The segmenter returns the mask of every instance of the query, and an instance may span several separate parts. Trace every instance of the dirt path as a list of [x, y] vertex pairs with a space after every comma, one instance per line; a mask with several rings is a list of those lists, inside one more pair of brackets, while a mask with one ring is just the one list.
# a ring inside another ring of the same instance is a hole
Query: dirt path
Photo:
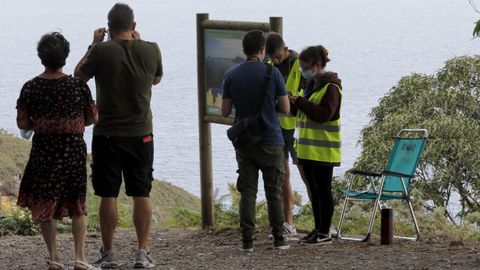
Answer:
[[[331, 245], [319, 247], [312, 247], [291, 243], [291, 249], [286, 251], [273, 250], [266, 231], [258, 232], [254, 244], [254, 252], [250, 254], [242, 254], [238, 250], [240, 236], [236, 230], [224, 230], [210, 233], [199, 230], [184, 230], [162, 229], [152, 232], [151, 239], [151, 247], [157, 263], [156, 269], [309, 269], [458, 269], [480, 269], [480, 243], [418, 242], [395, 241], [392, 246], [380, 246], [377, 241], [372, 244], [336, 241]], [[0, 269], [46, 269], [45, 264], [47, 254], [41, 236], [28, 237], [8, 236], [0, 239]], [[128, 261], [132, 259], [135, 245], [135, 236], [133, 231], [121, 230], [116, 235], [119, 259], [126, 264], [119, 269], [130, 269]], [[62, 257], [67, 259], [67, 263], [70, 267], [73, 255], [72, 246], [72, 239], [70, 235], [59, 235], [59, 250]], [[95, 234], [90, 234], [87, 240], [88, 258], [93, 261], [101, 244], [99, 236]]]

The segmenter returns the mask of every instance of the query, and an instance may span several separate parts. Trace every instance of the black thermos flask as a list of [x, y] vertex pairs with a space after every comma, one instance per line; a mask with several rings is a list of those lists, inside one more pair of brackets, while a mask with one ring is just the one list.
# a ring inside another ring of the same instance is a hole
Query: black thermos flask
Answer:
[[393, 213], [392, 209], [388, 208], [385, 208], [381, 210], [381, 245], [390, 245], [393, 241]]

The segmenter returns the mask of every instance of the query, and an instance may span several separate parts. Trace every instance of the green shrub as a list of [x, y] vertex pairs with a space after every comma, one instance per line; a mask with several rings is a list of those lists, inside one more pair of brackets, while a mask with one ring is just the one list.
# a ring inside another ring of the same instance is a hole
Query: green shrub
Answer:
[[34, 235], [39, 232], [39, 228], [38, 224], [32, 221], [30, 217], [29, 211], [22, 209], [13, 212], [7, 216], [0, 217], [0, 236], [9, 235]]
[[[480, 150], [480, 56], [450, 58], [445, 65], [436, 75], [414, 74], [401, 78], [397, 84], [380, 100], [378, 105], [370, 112], [371, 122], [362, 131], [361, 138], [362, 152], [355, 166], [364, 169], [378, 171], [383, 169], [388, 158], [392, 144], [392, 137], [404, 128], [426, 128], [429, 132], [429, 136], [426, 146], [416, 173], [418, 176], [416, 186], [429, 199], [425, 201], [431, 209], [441, 208], [445, 210], [444, 214], [453, 222], [458, 218], [462, 218], [469, 214], [480, 210], [480, 160], [476, 155]], [[461, 210], [454, 213], [448, 209], [448, 205], [459, 197]]]
[[184, 208], [175, 208], [177, 209], [172, 209], [172, 211], [175, 222], [172, 226], [179, 228], [197, 228], [201, 227], [201, 217], [200, 213], [194, 212], [188, 209]]

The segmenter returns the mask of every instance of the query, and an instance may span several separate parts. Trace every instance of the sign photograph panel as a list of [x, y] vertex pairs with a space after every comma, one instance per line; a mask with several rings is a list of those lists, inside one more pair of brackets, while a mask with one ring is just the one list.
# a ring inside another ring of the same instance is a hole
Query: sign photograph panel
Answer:
[[242, 39], [246, 31], [231, 30], [205, 29], [205, 58], [206, 90], [206, 114], [211, 115], [220, 116], [221, 114], [220, 108], [222, 99], [222, 85], [225, 72], [237, 65], [245, 61], [245, 57], [242, 51]]

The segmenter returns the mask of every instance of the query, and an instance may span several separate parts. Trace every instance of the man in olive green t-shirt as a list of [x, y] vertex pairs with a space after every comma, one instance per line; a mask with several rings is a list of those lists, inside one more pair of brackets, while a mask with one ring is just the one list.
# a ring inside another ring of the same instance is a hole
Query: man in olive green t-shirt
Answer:
[[156, 43], [141, 40], [139, 34], [135, 29], [133, 10], [126, 4], [115, 4], [108, 14], [108, 21], [110, 40], [103, 42], [107, 30], [103, 27], [95, 30], [92, 44], [75, 69], [75, 75], [86, 81], [95, 76], [97, 104], [99, 119], [94, 127], [92, 143], [92, 182], [96, 195], [101, 197], [99, 215], [103, 246], [98, 259], [94, 264], [101, 267], [117, 267], [118, 263], [113, 247], [113, 240], [117, 217], [117, 207], [116, 203], [123, 176], [127, 196], [133, 197], [134, 207], [133, 218], [138, 240], [138, 249], [135, 255], [134, 268], [152, 268], [154, 264], [148, 246], [148, 236], [151, 224], [152, 210], [149, 198], [153, 176], [153, 155], [152, 114], [150, 109], [151, 87], [159, 83], [163, 74], [160, 50]]

